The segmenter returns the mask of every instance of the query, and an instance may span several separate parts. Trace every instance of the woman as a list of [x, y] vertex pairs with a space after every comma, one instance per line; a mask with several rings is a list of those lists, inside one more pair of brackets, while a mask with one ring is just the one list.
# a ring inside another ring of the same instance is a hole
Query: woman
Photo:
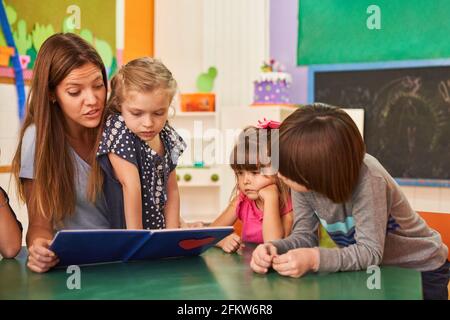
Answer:
[[58, 257], [48, 249], [55, 232], [62, 229], [103, 229], [113, 227], [112, 217], [108, 216], [105, 203], [102, 197], [94, 199], [88, 195], [95, 194], [94, 187], [90, 188], [90, 179], [91, 166], [95, 164], [96, 142], [100, 129], [107, 91], [107, 78], [105, 68], [100, 57], [93, 47], [76, 34], [54, 34], [44, 42], [37, 56], [32, 83], [27, 102], [27, 114], [21, 131], [19, 144], [13, 162], [13, 173], [16, 179], [20, 196], [27, 204], [29, 219], [29, 226], [26, 239], [29, 253], [28, 266], [34, 272], [46, 272], [58, 263]]

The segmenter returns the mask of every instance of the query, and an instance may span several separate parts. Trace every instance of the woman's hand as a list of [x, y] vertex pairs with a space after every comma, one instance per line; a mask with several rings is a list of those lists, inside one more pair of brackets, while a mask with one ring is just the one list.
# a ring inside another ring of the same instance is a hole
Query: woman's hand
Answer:
[[300, 277], [309, 271], [317, 271], [319, 267], [320, 254], [318, 248], [300, 248], [291, 250], [284, 254], [274, 258], [273, 261], [273, 267], [279, 274], [296, 278]]
[[233, 233], [222, 240], [215, 245], [221, 248], [227, 253], [231, 253], [236, 252], [242, 245], [243, 247], [242, 242], [240, 236], [236, 235], [238, 234]]
[[259, 196], [264, 202], [270, 199], [278, 199], [279, 195], [279, 191], [277, 186], [275, 185], [277, 184], [269, 184], [258, 191]]
[[271, 243], [264, 243], [266, 244], [261, 244], [256, 247], [252, 254], [252, 258], [250, 264], [250, 266], [254, 272], [258, 273], [263, 274], [267, 273], [272, 264], [273, 259], [277, 256], [277, 248]]
[[59, 260], [55, 253], [48, 249], [51, 244], [51, 240], [46, 239], [42, 238], [36, 238], [28, 249], [29, 253], [28, 261], [27, 265], [29, 269], [35, 272], [39, 273], [43, 273], [54, 267], [59, 261]]

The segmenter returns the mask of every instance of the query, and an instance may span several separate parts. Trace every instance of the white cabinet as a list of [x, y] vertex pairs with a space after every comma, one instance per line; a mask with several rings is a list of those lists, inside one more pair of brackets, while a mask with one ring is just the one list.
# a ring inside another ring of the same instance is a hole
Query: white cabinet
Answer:
[[178, 111], [173, 118], [169, 118], [169, 122], [183, 138], [187, 144], [187, 149], [181, 157], [177, 169], [178, 184], [180, 192], [180, 214], [186, 222], [199, 221], [212, 222], [220, 212], [219, 200], [222, 181], [221, 169], [216, 164], [214, 155], [215, 137], [220, 133], [218, 116], [218, 112], [184, 112]]

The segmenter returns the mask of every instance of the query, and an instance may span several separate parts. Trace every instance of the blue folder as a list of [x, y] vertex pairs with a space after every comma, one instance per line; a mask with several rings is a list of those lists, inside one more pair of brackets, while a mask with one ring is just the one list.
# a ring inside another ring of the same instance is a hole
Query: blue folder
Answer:
[[207, 227], [209, 228], [187, 229], [138, 230], [65, 230], [57, 232], [50, 247], [60, 260], [58, 266], [81, 265], [153, 259], [199, 255], [234, 231], [233, 227]]

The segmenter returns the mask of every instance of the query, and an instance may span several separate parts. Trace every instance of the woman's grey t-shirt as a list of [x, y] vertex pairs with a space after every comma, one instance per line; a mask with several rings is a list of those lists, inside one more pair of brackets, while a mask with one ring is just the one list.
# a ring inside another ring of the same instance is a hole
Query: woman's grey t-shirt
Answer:
[[[103, 196], [94, 204], [87, 199], [86, 191], [91, 167], [71, 148], [73, 156], [75, 169], [75, 184], [76, 196], [75, 211], [69, 216], [64, 219], [61, 226], [54, 226], [55, 230], [68, 229], [108, 229], [112, 227], [107, 214], [107, 207]], [[36, 129], [35, 125], [30, 125], [26, 130], [22, 141], [21, 154], [21, 161], [20, 178], [34, 179], [34, 164], [36, 133]], [[63, 195], [53, 195], [56, 196], [65, 196]]]

